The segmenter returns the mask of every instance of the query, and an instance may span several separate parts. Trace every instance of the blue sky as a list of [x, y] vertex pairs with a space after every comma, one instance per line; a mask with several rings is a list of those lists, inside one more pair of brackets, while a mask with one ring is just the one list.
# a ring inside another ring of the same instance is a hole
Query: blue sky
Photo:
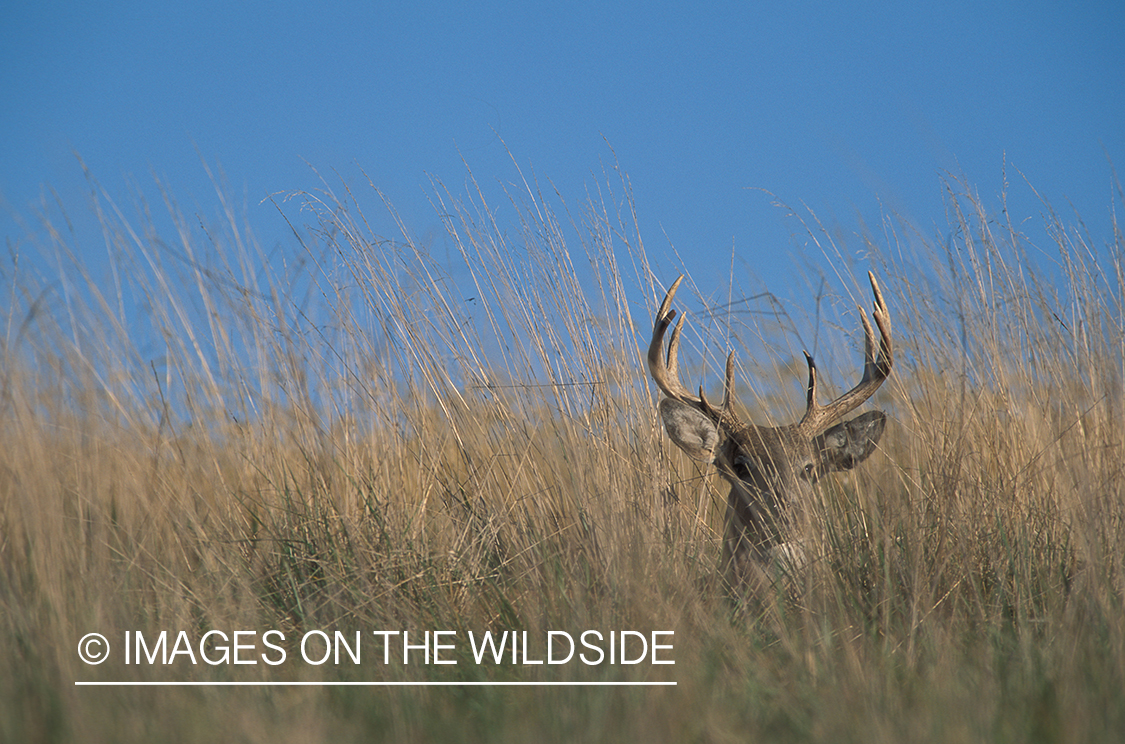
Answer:
[[848, 230], [892, 207], [931, 231], [945, 224], [940, 177], [945, 170], [961, 174], [997, 207], [1006, 158], [1015, 220], [1036, 217], [1041, 209], [1016, 169], [1060, 211], [1079, 210], [1096, 242], [1109, 241], [1113, 165], [1125, 162], [1125, 2], [763, 3], [437, 3], [71, 2], [4, 4], [0, 36], [0, 191], [5, 203], [0, 226], [6, 245], [27, 244], [14, 214], [31, 221], [45, 183], [51, 185], [76, 222], [76, 248], [95, 262], [106, 253], [99, 232], [83, 218], [88, 191], [75, 152], [108, 191], [127, 204], [131, 188], [160, 203], [152, 173], [164, 179], [185, 208], [219, 211], [199, 155], [221, 168], [263, 243], [283, 244], [292, 237], [265, 195], [317, 187], [309, 164], [363, 188], [365, 170], [420, 237], [441, 232], [427, 195], [431, 175], [457, 190], [465, 180], [464, 158], [480, 182], [499, 185], [517, 178], [507, 152], [573, 203], [581, 201], [614, 155], [631, 178], [645, 244], [658, 269], [675, 272], [672, 248], [690, 259], [697, 281], [728, 276], [732, 250], [743, 271], [776, 290], [807, 248], [800, 226], [762, 190]]

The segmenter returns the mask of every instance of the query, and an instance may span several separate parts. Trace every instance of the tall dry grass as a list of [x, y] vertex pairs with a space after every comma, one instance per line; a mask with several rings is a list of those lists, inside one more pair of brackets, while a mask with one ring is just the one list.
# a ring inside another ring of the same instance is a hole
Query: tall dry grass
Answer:
[[[894, 374], [874, 401], [892, 417], [881, 450], [858, 471], [823, 484], [810, 531], [816, 559], [791, 591], [739, 606], [715, 586], [723, 484], [685, 459], [662, 435], [642, 360], [655, 302], [672, 276], [655, 276], [639, 234], [627, 181], [603, 185], [597, 197], [570, 212], [526, 181], [495, 206], [471, 180], [463, 195], [435, 185], [433, 202], [447, 229], [437, 245], [377, 233], [378, 216], [346, 188], [296, 196], [277, 207], [293, 227], [293, 250], [268, 254], [220, 190], [221, 219], [200, 227], [169, 198], [159, 219], [142, 207], [133, 218], [100, 191], [95, 198], [109, 268], [84, 263], [63, 218], [44, 216], [39, 242], [17, 244], [6, 265], [0, 463], [0, 666], [0, 740], [177, 741], [211, 736], [268, 742], [340, 739], [447, 740], [1108, 741], [1125, 729], [1123, 353], [1123, 237], [1101, 246], [1047, 209], [1036, 233], [995, 219], [965, 184], [948, 184], [949, 232], [935, 239], [896, 219], [851, 247], [813, 223], [809, 232], [832, 274], [814, 301], [824, 308], [817, 358], [837, 387], [850, 386], [860, 356], [855, 301], [867, 303], [846, 253], [861, 247], [887, 290], [898, 353]], [[82, 635], [206, 631], [283, 630], [289, 647], [306, 630], [529, 630], [675, 630], [674, 667], [476, 665], [460, 645], [458, 665], [391, 664], [163, 665], [81, 664], [74, 650]], [[704, 311], [683, 292], [701, 336], [680, 355], [696, 361], [693, 377], [712, 380], [728, 339], [738, 347], [750, 417], [764, 424], [797, 406], [790, 327], [810, 322], [777, 314], [760, 322]], [[363, 688], [74, 687], [74, 681], [205, 681], [611, 681], [676, 680], [673, 688]]]

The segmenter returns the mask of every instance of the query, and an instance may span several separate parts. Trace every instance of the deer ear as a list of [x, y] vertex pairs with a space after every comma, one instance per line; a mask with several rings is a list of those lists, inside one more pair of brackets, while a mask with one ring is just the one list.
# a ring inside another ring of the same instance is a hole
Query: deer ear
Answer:
[[840, 471], [849, 470], [865, 460], [874, 450], [884, 430], [886, 417], [882, 411], [872, 411], [832, 427], [816, 438], [815, 444], [821, 460], [821, 469], [825, 471]]
[[658, 407], [667, 433], [675, 444], [694, 459], [711, 463], [714, 459], [714, 451], [719, 439], [719, 435], [715, 424], [697, 408], [687, 403], [671, 398], [663, 398]]

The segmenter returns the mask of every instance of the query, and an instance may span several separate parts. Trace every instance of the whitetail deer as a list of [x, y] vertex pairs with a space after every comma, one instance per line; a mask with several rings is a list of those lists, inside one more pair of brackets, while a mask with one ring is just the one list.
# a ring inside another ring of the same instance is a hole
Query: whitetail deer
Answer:
[[851, 470], [873, 452], [885, 427], [885, 414], [875, 410], [830, 427], [868, 399], [888, 377], [892, 366], [891, 321], [875, 275], [868, 273], [874, 297], [873, 316], [881, 334], [877, 356], [873, 331], [865, 313], [860, 309], [865, 335], [865, 362], [862, 380], [852, 389], [827, 405], [817, 403], [817, 371], [812, 357], [805, 351], [808, 368], [807, 406], [799, 423], [776, 427], [757, 426], [743, 423], [731, 405], [734, 365], [733, 351], [727, 358], [722, 403], [717, 408], [708, 401], [701, 386], [696, 396], [679, 381], [677, 356], [684, 315], [670, 335], [666, 357], [663, 348], [664, 335], [677, 311], [669, 309], [683, 275], [672, 284], [658, 310], [648, 354], [649, 373], [665, 396], [658, 406], [666, 430], [674, 443], [694, 459], [715, 464], [720, 475], [729, 482], [721, 573], [733, 588], [774, 578], [780, 570], [799, 568], [805, 560], [800, 541], [791, 534], [791, 510], [811, 498], [813, 485], [825, 472]]

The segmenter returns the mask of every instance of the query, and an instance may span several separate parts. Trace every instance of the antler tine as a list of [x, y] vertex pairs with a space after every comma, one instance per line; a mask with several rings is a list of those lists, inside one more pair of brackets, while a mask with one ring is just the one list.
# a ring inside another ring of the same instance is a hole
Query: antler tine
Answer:
[[[875, 300], [875, 306], [873, 312], [873, 316], [879, 329], [881, 342], [878, 362], [881, 366], [881, 373], [884, 378], [888, 376], [893, 363], [892, 330], [889, 312], [877, 281], [873, 273], [869, 271], [869, 277]], [[872, 334], [868, 333], [869, 340]]]
[[726, 363], [724, 383], [724, 394], [722, 404], [723, 411], [728, 411], [730, 407], [730, 402], [734, 386], [733, 375], [734, 377], [734, 353], [733, 351], [728, 354]]
[[669, 343], [666, 358], [663, 352], [663, 340], [668, 327], [676, 315], [676, 311], [670, 307], [676, 292], [684, 277], [682, 274], [670, 287], [657, 313], [647, 358], [650, 374], [662, 392], [669, 397], [687, 402], [698, 403], [700, 399], [691, 394], [678, 378], [678, 349], [685, 316], [681, 315], [680, 319], [673, 330]]
[[[686, 314], [680, 314], [679, 319], [673, 328], [672, 333], [669, 339], [666, 361], [666, 368], [668, 376], [679, 384], [678, 365], [678, 351], [681, 338], [681, 334], [686, 318]], [[672, 313], [674, 316], [675, 312], [673, 309]]]
[[798, 425], [801, 429], [813, 432], [840, 418], [856, 408], [871, 397], [889, 375], [893, 362], [893, 351], [891, 325], [889, 312], [874, 273], [870, 271], [868, 275], [874, 298], [873, 316], [880, 333], [879, 351], [876, 357], [874, 332], [865, 312], [860, 307], [860, 317], [865, 333], [865, 359], [862, 379], [855, 387], [826, 406], [819, 405], [816, 401], [816, 367], [812, 358], [806, 351], [805, 355], [809, 370], [809, 377], [806, 412]]
[[715, 420], [725, 420], [732, 422], [741, 427], [740, 423], [730, 407], [731, 396], [734, 385], [733, 379], [734, 371], [734, 352], [729, 352], [726, 363], [724, 382], [724, 389], [721, 408], [717, 409], [707, 400], [702, 384], [699, 390], [699, 399], [703, 408], [710, 413]]
[[819, 407], [816, 401], [816, 386], [817, 382], [816, 373], [816, 366], [813, 358], [808, 352], [803, 350], [803, 353], [806, 359], [808, 370], [807, 400], [805, 417], [808, 417], [810, 411]]

